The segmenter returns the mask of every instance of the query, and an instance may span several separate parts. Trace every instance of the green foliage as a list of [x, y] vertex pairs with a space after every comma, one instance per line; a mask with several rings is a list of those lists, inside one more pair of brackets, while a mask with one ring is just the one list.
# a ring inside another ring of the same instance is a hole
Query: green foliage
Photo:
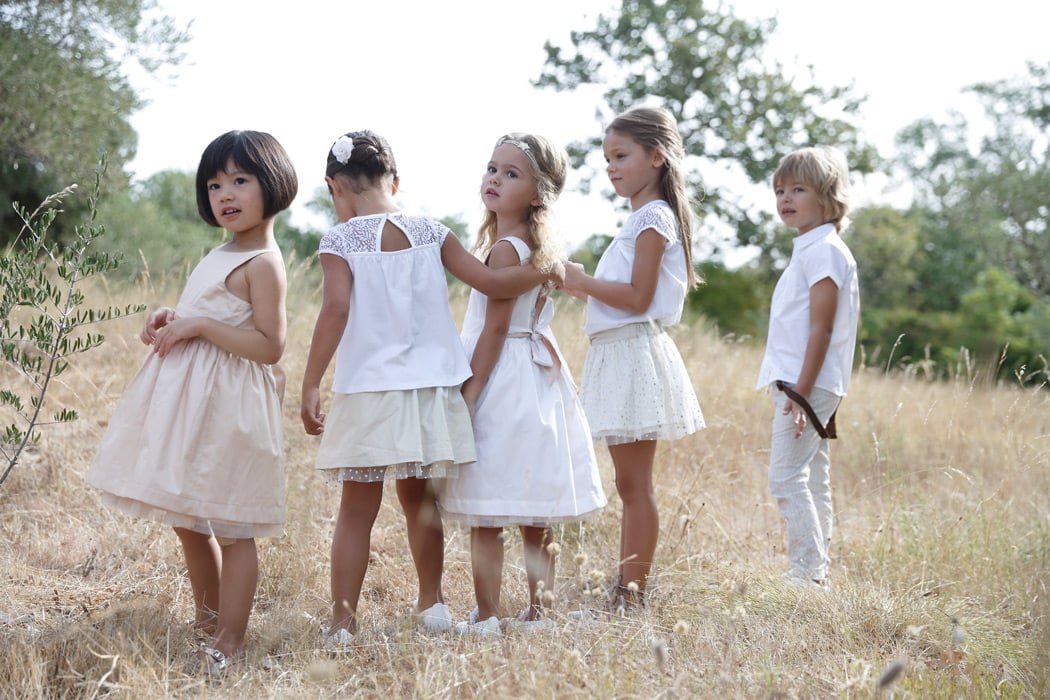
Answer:
[[907, 213], [882, 208], [858, 211], [849, 242], [860, 264], [863, 315], [862, 342], [878, 348], [894, 342], [901, 362], [926, 362], [944, 375], [961, 361], [989, 368], [994, 375], [1028, 383], [1044, 380], [1050, 348], [1050, 242], [1047, 234], [1050, 212], [1045, 193], [1050, 192], [1050, 148], [1045, 131], [1050, 121], [1050, 68], [1029, 64], [1026, 78], [970, 86], [985, 108], [991, 132], [977, 140], [970, 125], [960, 114], [951, 114], [946, 121], [918, 120], [898, 134], [899, 164], [913, 186], [915, 203]]
[[768, 312], [772, 287], [756, 267], [751, 266], [730, 270], [721, 262], [710, 261], [699, 264], [697, 272], [703, 283], [689, 294], [686, 307], [691, 311], [700, 314], [717, 325], [720, 333], [731, 333], [740, 337], [764, 338], [768, 320]]
[[[151, 74], [166, 64], [177, 64], [183, 59], [179, 49], [188, 37], [174, 27], [171, 18], [155, 16], [156, 3], [151, 0], [18, 0], [0, 3], [0, 202], [41, 201], [65, 182], [87, 180], [102, 151], [117, 169], [110, 184], [118, 188], [125, 182], [122, 166], [134, 156], [137, 137], [129, 122], [129, 116], [142, 105], [122, 69], [131, 60]], [[7, 245], [15, 238], [22, 222], [8, 209], [0, 209], [0, 245]], [[64, 205], [76, 221], [89, 204], [68, 196]], [[63, 220], [53, 222], [52, 239], [64, 240]]]
[[[193, 176], [184, 173], [162, 172], [151, 177], [137, 189], [131, 189], [109, 195], [103, 216], [107, 234], [96, 243], [98, 250], [114, 254], [123, 253], [126, 259], [118, 271], [109, 273], [110, 278], [132, 280], [147, 276], [155, 283], [167, 273], [178, 279], [184, 278], [187, 270], [220, 240], [223, 233], [206, 225], [198, 216], [192, 186]], [[184, 181], [190, 182], [190, 209], [180, 194], [185, 192]]]
[[29, 443], [39, 440], [39, 426], [75, 420], [78, 414], [72, 408], [60, 408], [48, 418], [44, 412], [50, 382], [68, 368], [71, 356], [99, 347], [104, 342], [104, 335], [89, 329], [101, 322], [144, 310], [143, 306], [129, 305], [123, 308], [83, 308], [85, 298], [78, 285], [85, 279], [111, 271], [120, 264], [120, 256], [97, 250], [94, 245], [104, 234], [105, 228], [95, 223], [104, 160], [96, 172], [94, 192], [89, 201], [88, 225], [75, 227], [73, 239], [61, 248], [47, 235], [60, 210], [59, 206], [76, 188], [71, 186], [49, 197], [32, 213], [16, 204], [15, 209], [23, 225], [18, 237], [0, 259], [0, 354], [5, 365], [13, 369], [20, 388], [5, 386], [0, 390], [0, 406], [13, 415], [14, 421], [1, 427], [0, 452], [7, 463], [0, 478], [1, 485], [17, 463], [22, 452]]
[[[179, 279], [210, 250], [222, 241], [227, 233], [203, 223], [197, 209], [194, 173], [167, 170], [156, 173], [136, 187], [111, 195], [106, 202], [105, 220], [107, 235], [96, 244], [99, 250], [113, 253], [122, 252], [128, 255], [127, 263], [121, 266], [121, 272], [130, 280], [143, 276], [170, 273]], [[287, 260], [315, 260], [321, 233], [301, 230], [290, 223], [290, 213], [282, 212], [275, 219], [275, 237]]]
[[926, 119], [913, 124], [899, 134], [900, 166], [915, 185], [916, 204], [928, 219], [923, 229], [931, 264], [939, 267], [943, 277], [938, 288], [949, 301], [940, 308], [955, 308], [959, 300], [958, 279], [976, 279], [976, 274], [990, 265], [1010, 272], [1021, 285], [1050, 300], [1050, 207], [1045, 196], [1050, 190], [1050, 142], [1046, 139], [1047, 105], [1050, 101], [1050, 66], [1028, 65], [1028, 77], [974, 85], [968, 89], [980, 98], [992, 132], [979, 140], [973, 138], [971, 125], [957, 113], [944, 123]]
[[[599, 16], [592, 30], [571, 32], [571, 51], [546, 43], [546, 65], [534, 85], [570, 91], [588, 84], [607, 86], [603, 95], [610, 110], [618, 112], [634, 104], [658, 100], [675, 114], [694, 167], [690, 179], [696, 201], [703, 199], [703, 215], [717, 217], [734, 227], [740, 245], [770, 247], [770, 214], [750, 207], [724, 188], [705, 192], [700, 171], [719, 167], [740, 173], [753, 183], [768, 181], [782, 155], [801, 146], [819, 143], [837, 145], [847, 153], [854, 173], [870, 173], [880, 164], [874, 147], [862, 142], [852, 119], [864, 101], [846, 87], [823, 89], [813, 84], [812, 76], [794, 76], [762, 54], [768, 37], [776, 27], [775, 19], [751, 23], [737, 18], [722, 4], [711, 10], [703, 0], [624, 0], [617, 16]], [[598, 147], [599, 137], [574, 143], [569, 149], [577, 168]]]
[[916, 261], [924, 255], [917, 216], [889, 207], [880, 206], [861, 209], [853, 213], [851, 224], [845, 232], [844, 238], [858, 263], [858, 273], [862, 304], [867, 307], [885, 309], [917, 305], [920, 269]]
[[578, 248], [571, 252], [569, 257], [575, 262], [582, 264], [588, 274], [593, 275], [602, 254], [612, 241], [612, 237], [604, 234], [593, 234], [581, 244]]

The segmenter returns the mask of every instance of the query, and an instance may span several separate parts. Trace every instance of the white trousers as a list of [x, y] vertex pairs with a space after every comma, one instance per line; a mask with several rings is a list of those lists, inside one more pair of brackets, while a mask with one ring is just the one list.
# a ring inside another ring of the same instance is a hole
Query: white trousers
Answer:
[[[821, 438], [808, 420], [803, 435], [795, 439], [796, 427], [790, 414], [782, 414], [788, 396], [774, 387], [772, 391], [774, 408], [768, 481], [770, 492], [786, 521], [788, 542], [787, 551], [791, 567], [789, 576], [814, 580], [825, 580], [830, 562], [829, 547], [832, 534], [833, 513], [830, 480], [830, 441]], [[824, 425], [838, 407], [842, 397], [818, 388], [813, 388], [808, 401]]]

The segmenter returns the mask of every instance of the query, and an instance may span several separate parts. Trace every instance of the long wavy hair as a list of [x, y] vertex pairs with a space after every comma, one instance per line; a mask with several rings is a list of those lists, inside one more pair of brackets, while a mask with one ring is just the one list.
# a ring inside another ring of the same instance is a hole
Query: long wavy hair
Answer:
[[[553, 227], [551, 207], [564, 189], [568, 170], [568, 156], [564, 149], [542, 136], [518, 132], [512, 132], [500, 137], [493, 148], [508, 142], [516, 146], [523, 144], [527, 146], [527, 150], [523, 149], [530, 164], [530, 170], [536, 182], [537, 194], [541, 205], [531, 207], [527, 221], [533, 252], [530, 262], [541, 272], [548, 272], [561, 257], [559, 241]], [[473, 250], [480, 257], [484, 257], [496, 242], [496, 214], [490, 210], [486, 210]]]

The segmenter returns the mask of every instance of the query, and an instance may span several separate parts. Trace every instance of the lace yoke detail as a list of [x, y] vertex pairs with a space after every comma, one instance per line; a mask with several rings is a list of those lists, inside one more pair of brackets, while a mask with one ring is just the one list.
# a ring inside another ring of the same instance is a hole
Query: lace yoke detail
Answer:
[[442, 244], [448, 229], [441, 224], [427, 217], [393, 214], [387, 215], [355, 217], [330, 229], [323, 237], [318, 252], [338, 254], [344, 258], [352, 254], [373, 253], [380, 252], [379, 243], [382, 226], [388, 220], [403, 231], [413, 248], [417, 247]]
[[679, 240], [677, 224], [670, 206], [661, 201], [646, 206], [634, 213], [628, 220], [629, 230], [624, 230], [631, 238], [635, 237], [647, 229], [654, 229], [673, 241]]

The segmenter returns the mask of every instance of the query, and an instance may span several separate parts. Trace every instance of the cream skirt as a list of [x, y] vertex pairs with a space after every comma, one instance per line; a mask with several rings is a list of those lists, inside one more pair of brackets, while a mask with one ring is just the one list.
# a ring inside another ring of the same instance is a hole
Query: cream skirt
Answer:
[[469, 411], [457, 386], [394, 391], [334, 395], [317, 456], [316, 468], [328, 471], [330, 480], [368, 482], [408, 478], [436, 478], [457, 476], [460, 467], [474, 462], [476, 458]]
[[704, 428], [705, 422], [693, 387], [677, 347], [662, 327], [655, 323], [635, 323], [591, 336], [581, 382], [581, 396], [593, 438], [613, 445], [645, 440], [675, 440]]

